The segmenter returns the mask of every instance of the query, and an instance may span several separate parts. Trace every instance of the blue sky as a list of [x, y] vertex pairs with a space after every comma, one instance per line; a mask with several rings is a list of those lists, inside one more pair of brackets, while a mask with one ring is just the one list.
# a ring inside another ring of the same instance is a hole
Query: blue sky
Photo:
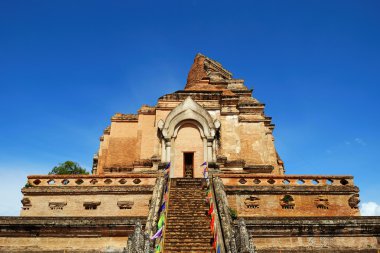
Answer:
[[22, 1], [0, 1], [0, 110], [1, 114], [0, 135], [0, 190], [1, 194], [0, 215], [18, 215], [20, 208], [20, 189], [25, 183], [27, 174], [46, 174], [55, 164], [72, 159], [90, 170], [93, 155], [97, 150], [100, 136], [114, 112], [133, 113], [143, 104], [154, 105], [160, 96], [183, 88], [195, 54], [199, 52], [219, 61], [238, 78], [244, 78], [247, 86], [254, 89], [254, 96], [266, 105], [266, 114], [273, 117], [276, 128], [274, 133], [278, 151], [285, 163], [287, 174], [350, 174], [355, 176], [355, 183], [361, 188], [361, 202], [369, 205], [380, 214], [379, 174], [380, 140], [379, 97], [380, 67], [380, 1], [175, 1]]

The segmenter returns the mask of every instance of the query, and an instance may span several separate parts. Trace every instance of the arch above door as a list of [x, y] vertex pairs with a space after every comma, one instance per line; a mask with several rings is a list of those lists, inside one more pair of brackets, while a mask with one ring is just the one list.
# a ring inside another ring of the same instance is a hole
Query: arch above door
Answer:
[[208, 112], [201, 105], [197, 103], [189, 96], [180, 104], [169, 113], [164, 122], [162, 119], [157, 123], [162, 136], [161, 145], [161, 160], [164, 162], [171, 162], [175, 152], [175, 142], [179, 129], [185, 124], [190, 123], [198, 128], [204, 144], [203, 151], [204, 149], [204, 161], [211, 162], [216, 162], [216, 143], [215, 138], [216, 132], [220, 126], [220, 122], [216, 119], [214, 120]]

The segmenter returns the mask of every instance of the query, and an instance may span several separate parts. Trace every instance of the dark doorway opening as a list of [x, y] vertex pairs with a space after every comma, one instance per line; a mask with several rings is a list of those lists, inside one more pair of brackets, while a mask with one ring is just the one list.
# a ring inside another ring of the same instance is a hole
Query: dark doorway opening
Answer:
[[194, 152], [187, 152], [183, 154], [184, 168], [184, 177], [187, 178], [193, 178], [193, 171], [194, 165], [193, 167], [194, 161]]

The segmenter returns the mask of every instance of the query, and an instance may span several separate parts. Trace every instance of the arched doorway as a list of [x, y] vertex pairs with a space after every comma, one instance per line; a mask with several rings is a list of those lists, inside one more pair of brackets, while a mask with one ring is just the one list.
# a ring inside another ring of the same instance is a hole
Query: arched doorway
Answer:
[[183, 123], [178, 129], [176, 136], [173, 140], [172, 150], [173, 158], [174, 172], [172, 176], [175, 177], [188, 177], [186, 178], [198, 177], [196, 178], [202, 177], [202, 173], [199, 168], [201, 164], [205, 161], [204, 154], [204, 142], [201, 133], [199, 129], [195, 124], [189, 123]]
[[220, 123], [217, 119], [213, 119], [207, 110], [193, 100], [189, 96], [180, 104], [169, 113], [165, 120], [159, 120], [157, 124], [161, 135], [161, 162], [171, 162], [170, 177], [178, 177], [191, 176], [191, 170], [185, 171], [186, 166], [193, 168], [193, 177], [202, 177], [202, 172], [199, 166], [204, 162], [216, 162], [216, 147], [215, 132], [220, 128]]

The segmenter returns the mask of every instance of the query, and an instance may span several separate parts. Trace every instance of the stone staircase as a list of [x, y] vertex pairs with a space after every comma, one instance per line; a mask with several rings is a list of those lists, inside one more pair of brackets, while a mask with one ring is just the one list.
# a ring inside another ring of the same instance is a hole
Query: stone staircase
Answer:
[[167, 220], [164, 243], [164, 252], [214, 252], [210, 244], [211, 235], [209, 226], [210, 220], [206, 213], [208, 211], [208, 207], [205, 201], [205, 192], [202, 188], [202, 179], [184, 178], [178, 178], [174, 179], [171, 179], [171, 185], [169, 191], [169, 206], [167, 214]]

